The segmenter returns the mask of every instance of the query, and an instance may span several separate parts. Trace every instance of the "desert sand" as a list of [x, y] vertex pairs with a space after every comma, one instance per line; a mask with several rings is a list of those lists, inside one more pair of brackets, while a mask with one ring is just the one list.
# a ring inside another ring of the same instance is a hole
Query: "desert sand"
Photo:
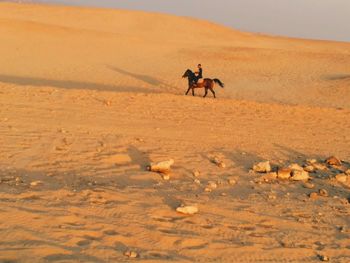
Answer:
[[[159, 14], [120, 10], [28, 4], [0, 3], [0, 262], [163, 262], [168, 261], [191, 262], [319, 262], [329, 258], [331, 262], [350, 262], [350, 176], [346, 174], [350, 164], [350, 43], [283, 38], [242, 32], [200, 20]], [[216, 87], [217, 99], [200, 97], [204, 91], [196, 90], [196, 97], [186, 96], [187, 83], [181, 76], [187, 68], [194, 69], [197, 63], [202, 63], [205, 77], [220, 78], [225, 84], [225, 88]], [[313, 168], [308, 182], [275, 179], [273, 174], [252, 172], [253, 165], [261, 161], [270, 161], [273, 171], [295, 163]], [[151, 162], [175, 160], [168, 177], [146, 169]], [[193, 215], [184, 215], [175, 210], [182, 205], [191, 205], [199, 210]], [[342, 165], [328, 165], [323, 162], [329, 155], [342, 159]]]

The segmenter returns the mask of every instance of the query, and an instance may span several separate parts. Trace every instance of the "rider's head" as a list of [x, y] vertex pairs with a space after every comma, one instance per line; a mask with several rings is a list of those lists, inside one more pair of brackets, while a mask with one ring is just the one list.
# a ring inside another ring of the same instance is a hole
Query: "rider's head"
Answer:
[[198, 64], [198, 68], [201, 68], [203, 66], [200, 64]]

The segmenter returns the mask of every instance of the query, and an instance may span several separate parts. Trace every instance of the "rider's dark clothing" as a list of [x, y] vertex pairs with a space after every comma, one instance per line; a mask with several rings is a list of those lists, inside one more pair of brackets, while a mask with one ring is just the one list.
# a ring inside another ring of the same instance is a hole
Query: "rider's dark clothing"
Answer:
[[202, 68], [199, 68], [198, 72], [194, 79], [194, 84], [197, 84], [199, 79], [202, 79], [203, 77], [203, 72]]

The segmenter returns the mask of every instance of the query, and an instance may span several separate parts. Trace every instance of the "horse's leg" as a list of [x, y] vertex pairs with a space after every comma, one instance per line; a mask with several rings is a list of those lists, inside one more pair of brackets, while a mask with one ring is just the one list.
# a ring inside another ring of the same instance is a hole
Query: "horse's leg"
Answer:
[[185, 94], [186, 96], [188, 94], [191, 88], [190, 86]]
[[208, 92], [208, 90], [209, 89], [205, 88], [205, 93], [203, 97], [206, 97]]
[[194, 87], [192, 87], [192, 95], [195, 96]]
[[214, 97], [215, 99], [216, 97], [216, 95], [213, 89], [214, 88], [210, 88], [210, 90], [212, 93]]

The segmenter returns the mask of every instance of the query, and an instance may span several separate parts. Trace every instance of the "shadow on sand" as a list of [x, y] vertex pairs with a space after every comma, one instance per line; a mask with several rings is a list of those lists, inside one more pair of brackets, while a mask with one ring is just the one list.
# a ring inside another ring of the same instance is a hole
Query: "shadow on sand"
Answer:
[[124, 70], [115, 66], [107, 66], [107, 68], [120, 74], [128, 76], [143, 82], [150, 85], [160, 87], [164, 87], [174, 89], [176, 89], [176, 87], [168, 84], [154, 77], [147, 75], [139, 74]]
[[102, 91], [125, 92], [138, 92], [147, 93], [156, 92], [153, 90], [149, 90], [142, 88], [131, 86], [122, 86], [110, 85], [98, 83], [88, 82], [84, 82], [68, 80], [60, 80], [40, 78], [9, 75], [0, 74], [0, 82], [17, 85], [24, 86], [28, 86], [26, 85], [32, 86], [43, 87], [47, 86], [51, 87], [67, 89], [74, 89], [95, 90]]
[[330, 75], [326, 75], [325, 74], [324, 79], [330, 81], [345, 80], [350, 80], [350, 74], [334, 74]]

